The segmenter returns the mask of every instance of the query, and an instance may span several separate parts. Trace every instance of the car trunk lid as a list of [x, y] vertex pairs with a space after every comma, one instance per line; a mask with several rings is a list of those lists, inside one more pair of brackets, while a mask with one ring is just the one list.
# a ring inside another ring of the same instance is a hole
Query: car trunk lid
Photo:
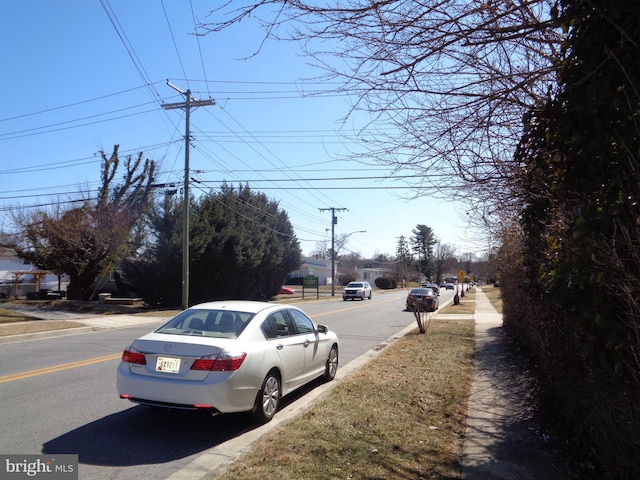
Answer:
[[131, 374], [165, 378], [170, 377], [177, 380], [194, 381], [202, 381], [206, 379], [210, 372], [209, 370], [192, 369], [195, 362], [200, 359], [216, 359], [230, 341], [223, 339], [201, 338], [189, 336], [170, 335], [153, 333], [134, 341], [129, 350], [145, 355], [145, 364], [130, 364]]

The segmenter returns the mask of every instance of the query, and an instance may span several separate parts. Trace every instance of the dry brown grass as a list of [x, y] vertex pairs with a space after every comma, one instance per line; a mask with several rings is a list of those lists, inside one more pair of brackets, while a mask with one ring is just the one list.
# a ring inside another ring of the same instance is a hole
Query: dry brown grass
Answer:
[[212, 473], [210, 479], [260, 479], [267, 478], [290, 479], [382, 479], [393, 478], [416, 479], [461, 479], [461, 456], [466, 419], [466, 411], [473, 370], [473, 346], [474, 326], [472, 320], [462, 319], [454, 321], [432, 321], [426, 335], [409, 334], [390, 345], [375, 360], [346, 379], [323, 401], [282, 429], [262, 439], [249, 454], [220, 476]]
[[9, 309], [4, 308], [0, 308], [0, 324], [4, 324], [18, 322], [22, 322], [26, 321], [35, 320], [35, 318]]
[[30, 321], [27, 323], [0, 323], [0, 337], [48, 331], [76, 328], [86, 326], [84, 325], [73, 321], [51, 320], [39, 320], [35, 321]]
[[440, 314], [453, 314], [470, 315], [475, 312], [475, 289], [471, 289], [464, 292], [464, 297], [460, 296], [460, 302], [457, 306], [452, 303], [438, 310]]

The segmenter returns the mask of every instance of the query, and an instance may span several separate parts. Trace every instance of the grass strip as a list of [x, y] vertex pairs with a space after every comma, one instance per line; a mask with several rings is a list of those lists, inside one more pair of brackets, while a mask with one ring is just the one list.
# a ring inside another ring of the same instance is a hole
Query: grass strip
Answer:
[[473, 372], [474, 340], [474, 325], [471, 319], [456, 320], [433, 320], [426, 334], [411, 333], [394, 342], [369, 364], [343, 380], [329, 396], [318, 405], [283, 428], [260, 440], [252, 451], [220, 476], [213, 474], [208, 479], [315, 479], [461, 479], [461, 457], [466, 421], [467, 406]]
[[21, 323], [17, 324], [9, 323], [0, 324], [0, 337], [49, 331], [76, 328], [86, 326], [77, 322], [62, 320], [38, 320], [36, 321], [31, 321], [28, 323]]
[[457, 306], [452, 302], [445, 307], [440, 308], [438, 314], [449, 314], [472, 315], [475, 311], [475, 298], [476, 294], [475, 289], [471, 289], [468, 291], [464, 291], [464, 296], [460, 296], [460, 302]]

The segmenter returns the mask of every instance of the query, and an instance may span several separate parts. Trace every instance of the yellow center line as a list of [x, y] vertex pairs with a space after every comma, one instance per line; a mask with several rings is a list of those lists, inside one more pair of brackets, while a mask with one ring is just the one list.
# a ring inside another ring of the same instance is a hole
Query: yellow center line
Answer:
[[[398, 297], [379, 301], [374, 302], [376, 303], [368, 303], [365, 305], [361, 304], [368, 301], [359, 301], [357, 307], [356, 305], [342, 308], [339, 308], [335, 310], [330, 311], [321, 313], [313, 314], [312, 317], [319, 317], [327, 315], [330, 315], [347, 311], [353, 310], [359, 308], [365, 308], [370, 306], [374, 306], [378, 305], [382, 303], [389, 303], [394, 301], [398, 301]], [[353, 299], [352, 302], [356, 302]]]
[[[58, 372], [95, 364], [116, 359], [121, 358], [121, 353], [98, 357], [85, 360], [52, 366], [42, 368], [3, 376], [0, 376], [0, 384], [34, 377]], [[381, 303], [387, 303], [399, 300], [396, 298], [390, 299], [364, 305], [355, 305], [326, 312], [313, 315], [313, 317], [319, 317], [348, 311], [359, 308], [364, 308], [377, 305]]]
[[20, 380], [57, 372], [104, 362], [107, 361], [117, 359], [121, 357], [121, 353], [119, 353], [80, 361], [46, 367], [40, 369], [32, 370], [4, 376], [0, 376], [0, 383], [3, 383]]

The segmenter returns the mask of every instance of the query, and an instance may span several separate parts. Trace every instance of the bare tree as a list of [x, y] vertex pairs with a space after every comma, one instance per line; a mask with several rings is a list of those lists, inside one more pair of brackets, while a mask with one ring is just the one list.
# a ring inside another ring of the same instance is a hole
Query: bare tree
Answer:
[[436, 281], [442, 281], [443, 277], [448, 264], [455, 260], [455, 248], [451, 245], [446, 243], [438, 242], [436, 245], [434, 254], [436, 267]]
[[[205, 32], [217, 32], [243, 22], [259, 21], [267, 39], [298, 41], [311, 60], [322, 71], [318, 78], [338, 82], [337, 91], [353, 98], [353, 103], [345, 118], [357, 112], [365, 114], [365, 125], [355, 132], [364, 150], [350, 153], [357, 160], [388, 165], [397, 173], [402, 171], [415, 173], [415, 195], [459, 192], [473, 188], [473, 194], [464, 197], [493, 203], [493, 208], [471, 210], [487, 222], [495, 208], [505, 209], [511, 205], [504, 198], [505, 187], [517, 171], [513, 153], [522, 132], [523, 115], [546, 101], [554, 86], [560, 47], [566, 34], [556, 0], [488, 1], [449, 0], [431, 1], [348, 0], [320, 2], [297, 0], [256, 0], [240, 7], [230, 1], [210, 12], [213, 21], [202, 26]], [[255, 55], [263, 45], [257, 45]]]
[[17, 212], [14, 217], [18, 232], [14, 237], [12, 246], [20, 257], [42, 268], [58, 274], [65, 273], [70, 276], [68, 299], [82, 299], [95, 279], [114, 267], [117, 262], [136, 249], [140, 244], [144, 223], [141, 219], [149, 200], [155, 172], [155, 162], [142, 159], [142, 152], [134, 159], [128, 157], [125, 161], [125, 170], [122, 183], [114, 184], [114, 178], [120, 164], [117, 144], [109, 157], [102, 151], [102, 183], [95, 203], [85, 199], [78, 207], [64, 209], [59, 206], [52, 211]]

